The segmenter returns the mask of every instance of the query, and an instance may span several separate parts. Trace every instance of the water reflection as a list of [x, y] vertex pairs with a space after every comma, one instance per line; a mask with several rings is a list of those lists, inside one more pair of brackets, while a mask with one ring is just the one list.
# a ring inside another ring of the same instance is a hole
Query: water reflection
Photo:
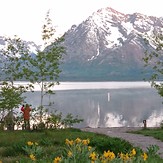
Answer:
[[[60, 90], [56, 91], [56, 94], [50, 97], [54, 101], [54, 105], [49, 110], [57, 110], [65, 115], [68, 113], [72, 113], [74, 115], [79, 115], [79, 117], [84, 119], [84, 122], [74, 126], [77, 127], [84, 127], [88, 126], [93, 127], [119, 127], [123, 126], [134, 127], [143, 126], [143, 120], [147, 119], [147, 126], [151, 127], [155, 126], [159, 126], [159, 125], [163, 118], [162, 100], [155, 90], [151, 88], [128, 88], [124, 89], [100, 89], [92, 90], [94, 89], [88, 90]], [[38, 92], [33, 93], [26, 93], [27, 97], [27, 101], [32, 104], [33, 108], [39, 104]], [[47, 104], [49, 100], [48, 95], [45, 100], [45, 104]]]

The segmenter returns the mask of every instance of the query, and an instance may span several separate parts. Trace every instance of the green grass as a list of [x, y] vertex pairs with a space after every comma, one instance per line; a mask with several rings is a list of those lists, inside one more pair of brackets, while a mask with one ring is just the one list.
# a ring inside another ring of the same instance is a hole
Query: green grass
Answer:
[[[24, 157], [24, 152], [22, 148], [28, 141], [37, 142], [41, 146], [42, 146], [46, 154], [47, 155], [52, 153], [53, 152], [56, 156], [61, 154], [62, 150], [65, 146], [65, 140], [66, 138], [74, 140], [74, 139], [78, 138], [85, 139], [89, 138], [90, 140], [90, 145], [92, 146], [96, 146], [96, 148], [98, 152], [102, 152], [109, 149], [117, 153], [121, 151], [126, 152], [132, 149], [132, 145], [127, 142], [116, 138], [111, 138], [104, 135], [101, 135], [93, 133], [83, 132], [77, 129], [66, 129], [64, 130], [55, 130], [33, 131], [16, 131], [12, 132], [6, 131], [0, 132], [0, 157], [2, 160], [7, 157], [17, 157], [19, 156]], [[117, 146], [117, 148], [114, 147]]]
[[[14, 163], [17, 161], [23, 160], [23, 163], [28, 163], [28, 161], [24, 161], [24, 160], [28, 159], [26, 154], [22, 148], [23, 147], [25, 146], [28, 141], [36, 142], [42, 147], [43, 151], [43, 155], [52, 160], [56, 157], [62, 155], [63, 150], [65, 147], [65, 139], [74, 140], [77, 138], [84, 139], [90, 139], [90, 146], [95, 147], [97, 152], [102, 154], [103, 152], [108, 150], [112, 151], [116, 154], [121, 153], [119, 152], [126, 153], [133, 149], [133, 146], [129, 143], [123, 140], [116, 138], [112, 138], [105, 135], [102, 135], [88, 132], [84, 132], [78, 129], [62, 129], [60, 130], [53, 130], [31, 131], [12, 131], [14, 132], [6, 131], [0, 131], [0, 160], [4, 163]], [[159, 163], [163, 162], [160, 158], [157, 157], [149, 159], [151, 160], [153, 159]]]
[[151, 136], [162, 141], [163, 141], [163, 129], [159, 128], [146, 128], [148, 129], [144, 129], [136, 131], [131, 131], [131, 133], [141, 134], [147, 136]]

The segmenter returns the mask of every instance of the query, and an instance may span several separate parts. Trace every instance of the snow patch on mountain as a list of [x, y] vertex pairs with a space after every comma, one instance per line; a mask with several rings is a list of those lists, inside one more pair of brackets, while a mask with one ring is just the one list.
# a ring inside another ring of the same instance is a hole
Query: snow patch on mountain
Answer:
[[[152, 32], [154, 28], [155, 30], [157, 25], [158, 26], [160, 19], [152, 17], [149, 17], [140, 13], [128, 14], [127, 15], [119, 12], [109, 7], [98, 10], [98, 11], [93, 13], [83, 24], [85, 24], [87, 28], [87, 38], [86, 40], [88, 44], [97, 44], [97, 46], [100, 42], [98, 41], [101, 40], [101, 36], [102, 37], [104, 41], [103, 42], [106, 48], [111, 49], [115, 49], [122, 46], [124, 42], [129, 41], [130, 39], [131, 43], [133, 39], [138, 37], [138, 35], [144, 35], [144, 33], [151, 34], [151, 30]], [[92, 60], [96, 58], [95, 54], [92, 57], [87, 60]]]
[[106, 40], [110, 41], [107, 43], [109, 44], [105, 46], [108, 48], [114, 48], [119, 45], [120, 45], [120, 41], [118, 39], [120, 38], [124, 40], [125, 39], [121, 33], [119, 32], [118, 28], [114, 27], [110, 27], [110, 32], [108, 33], [111, 33], [105, 36]]
[[127, 35], [128, 35], [134, 30], [133, 25], [129, 22], [123, 22], [122, 20], [121, 24], [124, 28], [126, 31]]
[[96, 56], [93, 56], [89, 59], [88, 57], [88, 61], [91, 61], [95, 59], [99, 56], [100, 52], [99, 54], [99, 47], [97, 48], [97, 52]]

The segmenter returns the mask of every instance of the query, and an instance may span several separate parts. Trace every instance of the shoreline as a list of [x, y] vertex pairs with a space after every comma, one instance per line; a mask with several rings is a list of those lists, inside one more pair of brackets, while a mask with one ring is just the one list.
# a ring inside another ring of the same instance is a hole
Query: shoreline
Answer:
[[[61, 90], [76, 90], [93, 89], [131, 89], [129, 88], [134, 89], [141, 88], [148, 89], [152, 88], [150, 83], [149, 82], [141, 81], [102, 81], [100, 82], [60, 82], [60, 84], [53, 87], [52, 86], [52, 90], [58, 91]], [[28, 83], [30, 82], [22, 81], [18, 81], [14, 82], [15, 86], [24, 85], [30, 84]], [[40, 90], [40, 86], [38, 84], [34, 84], [34, 91], [38, 91]]]

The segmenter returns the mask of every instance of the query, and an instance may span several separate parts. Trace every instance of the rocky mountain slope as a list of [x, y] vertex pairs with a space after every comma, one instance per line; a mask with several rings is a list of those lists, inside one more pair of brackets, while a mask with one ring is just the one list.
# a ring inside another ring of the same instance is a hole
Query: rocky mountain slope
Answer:
[[[80, 24], [78, 26], [74, 25], [66, 32], [65, 36], [65, 40], [63, 44], [66, 48], [67, 53], [64, 57], [63, 62], [60, 67], [62, 71], [61, 75], [60, 80], [69, 81], [113, 81], [122, 80], [120, 81], [129, 80], [143, 80], [145, 77], [150, 76], [151, 70], [145, 71], [144, 64], [142, 59], [146, 50], [150, 48], [152, 50], [153, 46], [147, 46], [144, 41], [144, 34], [150, 35], [153, 31], [157, 33], [163, 32], [163, 17], [159, 18], [153, 16], [149, 16], [138, 13], [128, 14], [124, 14], [117, 11], [111, 8], [107, 7], [99, 10], [95, 12], [84, 21]], [[30, 47], [31, 54], [35, 56], [36, 53], [40, 46], [38, 46], [33, 42], [24, 41], [25, 44]], [[5, 37], [0, 36], [0, 50], [5, 44]]]
[[159, 32], [162, 30], [163, 24], [163, 18], [158, 18], [153, 16], [149, 16], [138, 13], [130, 14], [124, 14], [117, 11], [113, 9], [108, 7], [99, 10], [95, 12], [78, 26], [73, 25], [71, 29], [66, 33], [64, 45], [67, 50], [67, 55], [64, 56], [64, 60], [61, 66], [62, 71], [61, 78], [63, 80], [75, 80], [88, 81], [92, 80], [96, 81], [111, 80], [143, 80], [144, 77], [150, 75], [150, 70], [147, 74], [142, 73], [144, 70], [144, 63], [142, 60], [145, 50], [148, 48], [144, 41], [143, 36], [146, 34], [150, 35], [152, 31]]

